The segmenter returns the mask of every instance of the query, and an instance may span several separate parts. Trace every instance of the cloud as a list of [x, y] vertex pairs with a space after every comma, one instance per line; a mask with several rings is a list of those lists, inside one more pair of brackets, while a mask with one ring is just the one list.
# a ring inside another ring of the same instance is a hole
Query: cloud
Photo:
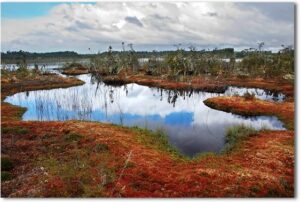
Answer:
[[215, 12], [209, 12], [203, 15], [213, 17], [219, 15]]
[[134, 24], [140, 27], [143, 27], [143, 25], [139, 20], [138, 18], [134, 16], [135, 17], [127, 16], [129, 17], [125, 17], [125, 20], [126, 22]]
[[284, 3], [280, 2], [268, 3], [264, 3], [258, 2], [260, 3], [255, 2], [257, 3], [242, 3], [236, 4], [239, 6], [245, 9], [255, 9], [259, 11], [257, 12], [261, 12], [265, 15], [275, 20], [281, 21], [292, 22], [293, 22], [294, 18], [294, 4], [292, 3]]
[[210, 3], [200, 2], [181, 3], [159, 2], [136, 2], [132, 3], [104, 2], [99, 2], [95, 4], [61, 4], [55, 7], [46, 16], [29, 19], [2, 19], [2, 37], [1, 41], [2, 51], [23, 49], [33, 51], [75, 50], [81, 52], [88, 52], [88, 47], [94, 52], [107, 50], [108, 45], [112, 45], [114, 49], [121, 49], [121, 42], [133, 43], [136, 49], [168, 47], [178, 43], [195, 45], [202, 48], [231, 46], [236, 47], [250, 47], [257, 46], [257, 42], [264, 41], [267, 47], [278, 47], [282, 44], [294, 44], [294, 19], [290, 17], [294, 12], [294, 3], [279, 4], [274, 3], [254, 4], [225, 2], [227, 3], [214, 2]]

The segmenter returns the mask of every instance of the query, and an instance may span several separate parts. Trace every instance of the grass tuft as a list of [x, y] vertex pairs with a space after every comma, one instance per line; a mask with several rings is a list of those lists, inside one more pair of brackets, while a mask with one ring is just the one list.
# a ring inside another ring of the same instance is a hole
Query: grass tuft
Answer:
[[18, 127], [18, 126], [16, 127], [2, 127], [1, 129], [3, 134], [10, 134], [23, 135], [27, 134], [29, 132], [28, 129], [22, 127]]
[[243, 125], [238, 125], [230, 127], [227, 130], [225, 140], [226, 140], [226, 144], [223, 150], [222, 149], [222, 153], [227, 153], [233, 150], [233, 149], [240, 141], [245, 139], [246, 138], [254, 135], [257, 134], [258, 131], [255, 129], [251, 127], [246, 126], [242, 124]]
[[81, 140], [84, 136], [80, 134], [76, 133], [70, 133], [65, 136], [65, 140], [69, 142], [76, 142]]
[[109, 149], [108, 145], [100, 143], [96, 144], [94, 149], [96, 153], [97, 152], [108, 152], [109, 150]]
[[104, 196], [104, 191], [107, 185], [113, 183], [115, 179], [115, 172], [113, 168], [108, 167], [109, 156], [101, 154], [89, 153], [86, 149], [74, 150], [71, 156], [65, 156], [59, 159], [55, 156], [43, 157], [39, 159], [36, 163], [37, 167], [42, 167], [50, 174], [44, 179], [48, 181], [46, 185], [49, 189], [47, 192], [46, 197], [80, 197], [99, 197]]
[[12, 177], [11, 173], [10, 173], [6, 171], [1, 171], [1, 182], [7, 181], [12, 179]]
[[139, 134], [137, 137], [140, 142], [147, 146], [163, 151], [168, 152], [172, 156], [174, 157], [183, 159], [188, 158], [180, 153], [178, 150], [169, 143], [168, 137], [164, 131], [162, 130], [164, 129], [158, 129], [155, 131], [154, 131], [147, 129], [140, 128], [136, 126], [134, 127], [131, 128], [131, 129]]
[[1, 159], [1, 171], [8, 171], [12, 169], [13, 169], [13, 164], [9, 157], [5, 156], [2, 156]]
[[211, 157], [215, 157], [216, 155], [216, 153], [212, 152], [202, 152], [198, 154], [193, 157], [193, 159], [197, 159], [198, 160]]

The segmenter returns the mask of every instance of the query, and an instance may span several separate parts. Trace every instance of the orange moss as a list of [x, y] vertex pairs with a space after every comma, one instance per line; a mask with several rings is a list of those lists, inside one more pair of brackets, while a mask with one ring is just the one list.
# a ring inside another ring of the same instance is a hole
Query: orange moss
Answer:
[[276, 78], [265, 80], [267, 79], [259, 78], [244, 78], [242, 79], [237, 77], [233, 77], [226, 80], [226, 82], [230, 85], [244, 87], [260, 88], [268, 90], [275, 92], [281, 92], [285, 94], [288, 97], [292, 99], [293, 99], [294, 95], [294, 84], [288, 81], [284, 80], [283, 80], [280, 78]]
[[[167, 89], [176, 90], [187, 90], [191, 89], [204, 91], [211, 92], [218, 92], [222, 93], [226, 90], [226, 86], [224, 84], [217, 82], [214, 80], [204, 80], [201, 82], [188, 82], [172, 80], [155, 76], [135, 75], [131, 75], [133, 76], [126, 76], [122, 77], [116, 76], [107, 76], [103, 78], [104, 82], [109, 84], [118, 83], [124, 84], [129, 83], [136, 83], [142, 85]], [[186, 79], [190, 81], [192, 80], [188, 79]]]
[[12, 104], [2, 102], [1, 107], [1, 120], [2, 122], [7, 121], [20, 120], [23, 114], [26, 110], [27, 109], [22, 107], [11, 105]]
[[220, 97], [216, 97], [210, 98], [204, 101], [205, 104], [210, 107], [216, 109], [234, 113], [235, 114], [250, 116], [257, 115], [273, 115], [277, 116], [285, 123], [286, 127], [292, 130], [294, 129], [294, 102], [288, 102], [278, 103], [270, 101], [265, 101], [257, 99], [252, 100], [248, 100], [242, 97], [237, 96], [227, 97], [224, 96]]
[[281, 92], [287, 95], [289, 99], [293, 99], [294, 93], [294, 87], [292, 83], [285, 81], [281, 79], [267, 80], [260, 78], [254, 78], [248, 79], [235, 77], [229, 78], [222, 77], [204, 76], [187, 76], [184, 80], [186, 81], [178, 81], [169, 79], [165, 76], [149, 76], [140, 74], [134, 75], [129, 74], [127, 75], [111, 76], [107, 76], [103, 78], [104, 82], [111, 83], [136, 83], [142, 85], [164, 88], [169, 89], [184, 90], [189, 89], [200, 90], [210, 92], [219, 92], [221, 93], [225, 91], [227, 86], [231, 85], [235, 86], [244, 87], [260, 88], [268, 90], [277, 92]]
[[85, 74], [89, 73], [89, 70], [86, 68], [69, 68], [71, 69], [66, 69], [62, 71], [63, 74], [70, 75], [78, 75]]
[[9, 76], [16, 79], [12, 80], [8, 78], [2, 78], [1, 76], [1, 96], [2, 100], [8, 95], [14, 94], [14, 93], [27, 91], [34, 90], [48, 89], [59, 88], [64, 88], [84, 84], [84, 82], [76, 78], [72, 77], [66, 78], [59, 76], [55, 74], [49, 74], [45, 75], [41, 74], [41, 75], [38, 74], [33, 77], [26, 78], [15, 78], [14, 74]]
[[[2, 149], [17, 165], [12, 172], [16, 180], [5, 182], [2, 186], [3, 196], [25, 197], [30, 195], [34, 191], [28, 188], [28, 181], [33, 184], [43, 181], [35, 190], [35, 196], [48, 196], [49, 187], [59, 187], [61, 196], [74, 196], [69, 190], [72, 185], [69, 181], [63, 180], [63, 176], [53, 175], [45, 166], [44, 171], [52, 177], [48, 179], [44, 174], [34, 177], [23, 173], [29, 173], [36, 168], [35, 159], [51, 156], [58, 160], [63, 159], [62, 164], [74, 160], [76, 151], [89, 151], [89, 155], [86, 156], [85, 160], [93, 163], [79, 171], [74, 180], [81, 179], [82, 171], [90, 176], [100, 163], [105, 162], [105, 166], [115, 170], [116, 176], [113, 181], [106, 184], [99, 196], [115, 197], [119, 196], [126, 197], [239, 197], [254, 196], [258, 197], [267, 196], [294, 196], [294, 162], [293, 131], [263, 132], [241, 143], [240, 148], [229, 154], [208, 156], [191, 161], [174, 159], [166, 152], [157, 150], [138, 142], [135, 137], [141, 135], [126, 128], [117, 127], [110, 124], [74, 121], [60, 122], [30, 122], [2, 123], [2, 127], [21, 127], [30, 130], [29, 134], [20, 136], [14, 145], [9, 144], [11, 137], [11, 133], [2, 134]], [[75, 143], [67, 143], [61, 138], [68, 132], [82, 134], [84, 138]], [[93, 149], [97, 143], [105, 144], [109, 149], [109, 155], [102, 151], [97, 151]], [[85, 186], [96, 187], [93, 180], [83, 182]], [[73, 190], [79, 197], [84, 194], [81, 190]], [[131, 151], [130, 165], [124, 166]], [[93, 174], [96, 180], [97, 176], [97, 172]], [[31, 146], [24, 147], [25, 143]]]
[[[2, 123], [1, 154], [9, 157], [15, 166], [11, 171], [13, 179], [2, 183], [1, 189], [3, 197], [62, 197], [73, 196], [138, 197], [269, 197], [294, 197], [294, 131], [264, 131], [240, 143], [238, 147], [228, 154], [207, 156], [192, 160], [173, 158], [170, 153], [148, 144], [144, 144], [137, 140], [142, 134], [135, 130], [102, 123], [76, 121], [58, 122], [16, 121], [22, 111], [14, 106], [1, 102], [1, 108]], [[293, 122], [294, 103], [285, 103], [281, 104], [259, 101], [246, 101], [236, 97], [230, 99], [224, 98], [213, 98], [209, 101], [218, 100], [219, 107], [229, 106], [230, 110], [237, 108], [236, 112], [250, 110], [262, 113], [276, 113], [289, 123]], [[72, 79], [65, 82], [54, 80], [54, 82], [38, 80], [34, 81], [17, 81], [17, 84], [6, 83], [2, 96], [25, 90], [58, 87], [72, 85], [78, 81]], [[157, 85], [162, 80], [136, 77], [135, 80], [143, 84]], [[163, 80], [161, 86], [177, 88], [186, 84], [171, 82], [167, 83]], [[76, 134], [83, 138], [65, 138], [70, 134]], [[27, 131], [26, 133], [20, 133], [20, 128]], [[47, 163], [50, 158], [54, 162]], [[208, 84], [214, 85], [212, 81]]]

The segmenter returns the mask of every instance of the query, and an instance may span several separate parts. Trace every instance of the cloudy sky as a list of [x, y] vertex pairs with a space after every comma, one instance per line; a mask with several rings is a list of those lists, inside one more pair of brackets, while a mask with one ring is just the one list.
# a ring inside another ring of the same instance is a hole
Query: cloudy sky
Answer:
[[265, 41], [265, 49], [273, 50], [278, 48], [282, 45], [294, 45], [294, 3], [254, 3], [214, 2], [209, 3], [199, 2], [182, 3], [178, 2], [125, 2], [69, 3], [48, 3], [1, 3], [1, 51], [16, 50], [21, 50], [41, 52], [72, 50], [83, 53], [106, 51], [110, 44], [114, 50], [121, 50], [121, 41], [134, 44], [135, 50], [158, 50], [175, 49], [174, 44], [180, 43], [187, 48], [191, 43], [199, 49], [233, 47], [237, 49], [256, 47], [258, 42]]

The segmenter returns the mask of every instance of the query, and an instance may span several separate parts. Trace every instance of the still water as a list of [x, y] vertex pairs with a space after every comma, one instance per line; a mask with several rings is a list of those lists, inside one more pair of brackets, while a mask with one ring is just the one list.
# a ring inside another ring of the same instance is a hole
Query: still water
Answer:
[[[52, 120], [68, 120], [72, 119], [83, 120], [89, 120], [120, 124], [128, 126], [138, 126], [154, 130], [161, 129], [165, 131], [168, 136], [170, 143], [178, 149], [184, 154], [191, 156], [201, 152], [219, 152], [223, 147], [225, 143], [224, 136], [227, 128], [233, 125], [242, 124], [248, 125], [257, 128], [266, 127], [270, 129], [279, 130], [284, 129], [282, 124], [276, 117], [270, 116], [261, 116], [248, 118], [212, 109], [204, 105], [203, 101], [208, 98], [223, 95], [213, 93], [190, 91], [181, 91], [165, 90], [157, 88], [152, 88], [135, 84], [128, 84], [120, 87], [110, 86], [98, 81], [89, 74], [77, 76], [86, 82], [84, 85], [75, 87], [55, 89], [51, 90], [42, 90], [18, 93], [12, 96], [6, 98], [5, 102], [29, 108], [23, 116], [23, 120], [37, 120], [41, 121]], [[280, 94], [270, 94], [263, 90], [259, 89], [249, 89], [250, 92], [255, 93], [258, 98], [270, 100], [281, 101], [285, 97]], [[229, 87], [225, 93], [227, 95], [243, 94], [247, 89], [243, 88]]]

